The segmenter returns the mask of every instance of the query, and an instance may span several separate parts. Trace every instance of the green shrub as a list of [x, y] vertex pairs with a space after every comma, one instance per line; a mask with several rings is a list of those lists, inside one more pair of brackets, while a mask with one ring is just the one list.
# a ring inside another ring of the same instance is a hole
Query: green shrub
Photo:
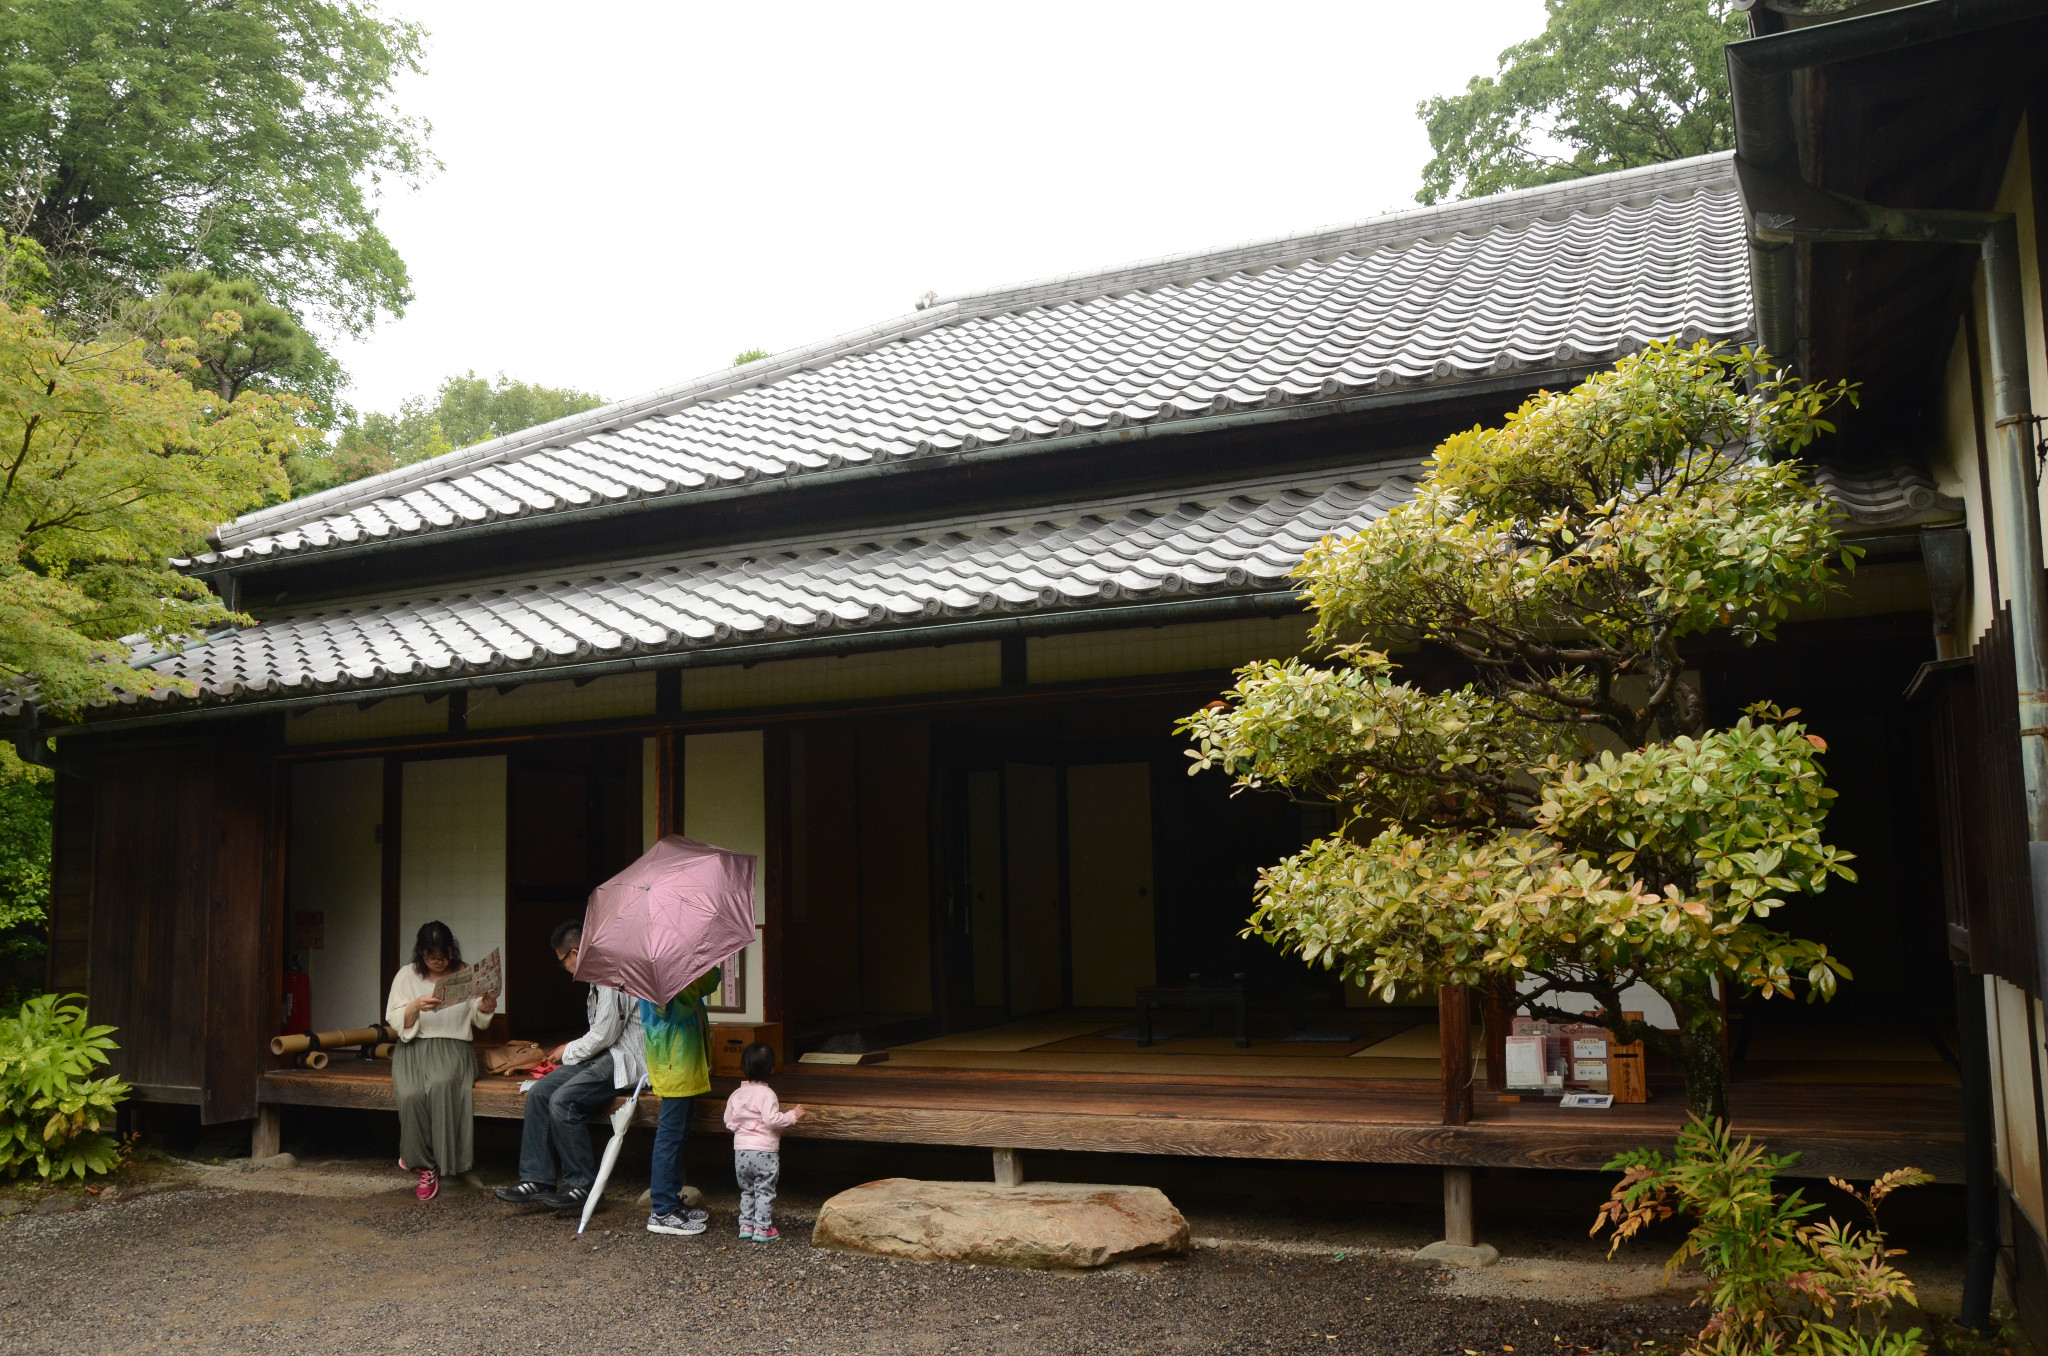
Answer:
[[0, 757], [0, 1007], [11, 1006], [39, 990], [48, 923], [47, 910], [51, 881], [52, 787], [46, 773], [24, 765], [13, 771], [4, 757]]
[[1807, 1222], [1822, 1208], [1795, 1191], [1782, 1197], [1774, 1189], [1774, 1177], [1800, 1155], [1769, 1155], [1746, 1138], [1734, 1145], [1724, 1124], [1695, 1118], [1681, 1131], [1671, 1160], [1655, 1150], [1631, 1150], [1606, 1166], [1623, 1172], [1590, 1232], [1612, 1226], [1611, 1254], [1640, 1230], [1681, 1210], [1698, 1221], [1666, 1266], [1666, 1277], [1687, 1263], [1699, 1266], [1711, 1284], [1699, 1301], [1713, 1308], [1713, 1316], [1688, 1349], [1697, 1356], [1925, 1356], [1919, 1328], [1893, 1331], [1886, 1324], [1894, 1303], [1914, 1304], [1913, 1283], [1887, 1261], [1904, 1250], [1888, 1248], [1877, 1220], [1877, 1208], [1892, 1190], [1933, 1180], [1917, 1168], [1898, 1169], [1877, 1180], [1866, 1194], [1831, 1176], [1828, 1181], [1861, 1203], [1868, 1221], [1861, 1229], [1829, 1220]]
[[26, 1001], [15, 1016], [0, 1018], [0, 1171], [12, 1179], [28, 1168], [50, 1181], [108, 1172], [121, 1162], [122, 1145], [102, 1128], [111, 1126], [117, 1105], [131, 1089], [117, 1077], [88, 1077], [95, 1068], [107, 1064], [113, 1026], [89, 1026], [83, 997], [43, 995]]

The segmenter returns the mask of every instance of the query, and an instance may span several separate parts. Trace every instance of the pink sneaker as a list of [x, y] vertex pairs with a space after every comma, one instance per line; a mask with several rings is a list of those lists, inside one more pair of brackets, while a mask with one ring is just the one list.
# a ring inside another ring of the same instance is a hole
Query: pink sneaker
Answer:
[[433, 1169], [419, 1169], [418, 1174], [418, 1184], [416, 1190], [416, 1198], [421, 1202], [430, 1201], [438, 1195], [439, 1181], [438, 1173]]

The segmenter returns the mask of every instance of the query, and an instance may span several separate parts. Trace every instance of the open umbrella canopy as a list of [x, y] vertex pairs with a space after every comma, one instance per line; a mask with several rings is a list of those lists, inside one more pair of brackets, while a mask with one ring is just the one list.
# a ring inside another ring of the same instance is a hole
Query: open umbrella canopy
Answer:
[[755, 935], [753, 892], [755, 857], [673, 835], [662, 838], [635, 862], [594, 891], [587, 906], [581, 948], [574, 977], [579, 981], [603, 984], [660, 1005], [752, 942]]

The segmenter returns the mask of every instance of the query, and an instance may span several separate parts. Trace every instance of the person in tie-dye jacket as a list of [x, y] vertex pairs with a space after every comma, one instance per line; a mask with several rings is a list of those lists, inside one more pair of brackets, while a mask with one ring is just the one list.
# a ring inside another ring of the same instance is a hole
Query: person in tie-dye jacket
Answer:
[[646, 1227], [650, 1232], [687, 1235], [703, 1233], [708, 1216], [701, 1210], [684, 1210], [679, 1197], [693, 1099], [709, 1091], [708, 1028], [707, 996], [721, 988], [723, 971], [715, 967], [661, 1007], [644, 999], [640, 1001], [650, 1088], [661, 1100], [653, 1151], [650, 1216]]

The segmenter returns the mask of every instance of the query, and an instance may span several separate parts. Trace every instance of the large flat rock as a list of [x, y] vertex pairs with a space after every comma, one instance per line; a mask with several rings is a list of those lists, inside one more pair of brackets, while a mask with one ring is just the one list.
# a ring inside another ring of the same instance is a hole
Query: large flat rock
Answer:
[[934, 1182], [895, 1178], [868, 1183], [833, 1196], [821, 1209], [813, 1233], [813, 1245], [913, 1260], [963, 1262], [1043, 1269], [1091, 1269], [1130, 1258], [1185, 1254], [1189, 1247], [1189, 1225], [1165, 1195], [1154, 1188], [1038, 1182], [1010, 1188], [979, 1182]]

